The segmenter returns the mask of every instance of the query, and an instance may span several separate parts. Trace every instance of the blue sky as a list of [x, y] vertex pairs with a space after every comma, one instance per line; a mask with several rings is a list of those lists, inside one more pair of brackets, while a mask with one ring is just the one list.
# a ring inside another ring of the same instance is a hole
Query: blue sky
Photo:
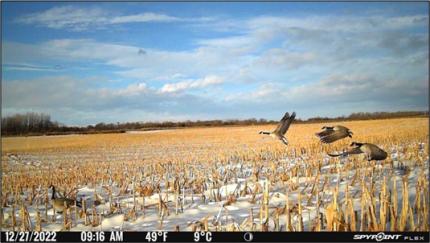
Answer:
[[202, 120], [209, 119], [256, 118], [279, 119], [285, 111], [296, 111], [299, 118], [346, 115], [359, 111], [428, 110], [428, 3], [296, 3], [292, 2], [276, 3], [104, 3], [55, 3], [7, 2], [2, 4], [2, 115], [31, 111], [49, 113], [53, 119], [69, 125], [83, 125], [101, 122]]

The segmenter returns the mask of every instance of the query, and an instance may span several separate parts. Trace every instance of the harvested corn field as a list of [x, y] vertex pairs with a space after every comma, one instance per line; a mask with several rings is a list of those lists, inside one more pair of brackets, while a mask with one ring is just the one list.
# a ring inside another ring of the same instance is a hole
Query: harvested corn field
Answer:
[[[133, 231], [166, 230], [193, 231], [197, 230], [228, 231], [429, 231], [429, 193], [428, 118], [405, 118], [398, 119], [341, 122], [335, 123], [349, 127], [354, 133], [353, 138], [346, 138], [332, 144], [322, 144], [315, 135], [326, 123], [304, 124], [292, 124], [288, 131], [289, 146], [265, 136], [258, 135], [260, 130], [274, 130], [274, 125], [233, 127], [199, 128], [114, 134], [27, 137], [14, 137], [2, 138], [2, 230], [116, 230]], [[333, 157], [326, 156], [328, 152], [340, 152], [349, 147], [352, 141], [366, 141], [377, 145], [387, 151], [388, 159], [381, 161], [367, 161], [362, 155]], [[50, 185], [54, 185], [59, 195], [75, 200], [75, 204], [82, 203], [81, 207], [68, 207], [60, 213], [54, 211]]]

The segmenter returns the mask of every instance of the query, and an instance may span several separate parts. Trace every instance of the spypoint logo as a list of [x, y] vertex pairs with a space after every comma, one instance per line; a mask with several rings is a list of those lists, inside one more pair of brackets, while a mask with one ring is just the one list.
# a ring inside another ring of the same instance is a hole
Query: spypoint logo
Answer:
[[378, 242], [385, 240], [397, 240], [402, 236], [399, 234], [385, 234], [384, 232], [380, 232], [377, 234], [358, 234], [354, 235], [354, 240], [364, 240], [362, 239], [371, 240], [375, 240]]

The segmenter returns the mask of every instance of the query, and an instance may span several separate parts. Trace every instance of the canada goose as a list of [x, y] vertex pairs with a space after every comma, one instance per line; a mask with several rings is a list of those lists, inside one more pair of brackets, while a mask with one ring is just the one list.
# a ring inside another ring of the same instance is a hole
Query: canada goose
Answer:
[[351, 137], [352, 139], [352, 134], [353, 134], [348, 128], [340, 125], [330, 127], [326, 126], [322, 127], [323, 131], [316, 133], [316, 136], [324, 143], [331, 143], [338, 140], [347, 137]]
[[365, 154], [368, 161], [375, 160], [383, 160], [387, 158], [387, 153], [376, 145], [368, 143], [364, 143], [352, 142], [350, 146], [355, 146], [355, 147], [348, 151], [346, 151], [340, 154], [328, 154], [329, 156], [333, 157], [342, 156], [340, 155], [359, 154], [363, 153]]
[[48, 188], [52, 188], [52, 196], [51, 198], [53, 203], [53, 207], [54, 207], [56, 212], [59, 213], [63, 212], [64, 208], [64, 204], [66, 204], [66, 209], [75, 205], [75, 201], [78, 207], [81, 207], [81, 203], [82, 202], [78, 201], [64, 197], [57, 198], [56, 195], [56, 191], [55, 186], [52, 185]]
[[290, 117], [288, 111], [281, 120], [278, 125], [276, 129], [272, 132], [264, 131], [260, 131], [259, 134], [263, 134], [268, 135], [272, 137], [280, 140], [286, 145], [288, 145], [288, 141], [286, 137], [284, 136], [286, 133], [290, 125], [294, 119], [296, 115], [296, 114], [294, 111]]
[[94, 197], [94, 205], [97, 206], [101, 205], [103, 202], [104, 201], [102, 197], [100, 196], [95, 192]]

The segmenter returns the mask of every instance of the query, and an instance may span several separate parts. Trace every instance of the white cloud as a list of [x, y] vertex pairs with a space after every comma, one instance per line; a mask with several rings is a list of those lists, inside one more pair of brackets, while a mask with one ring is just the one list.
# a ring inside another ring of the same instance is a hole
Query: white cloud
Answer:
[[345, 15], [328, 15], [312, 16], [313, 15], [303, 18], [293, 17], [263, 16], [250, 19], [246, 23], [251, 30], [258, 31], [262, 34], [264, 33], [269, 36], [273, 35], [275, 31], [285, 31], [286, 29], [297, 28], [312, 30], [343, 31], [347, 32], [368, 31], [376, 28], [383, 29], [400, 29], [419, 26], [425, 26], [428, 21], [428, 16], [424, 15], [394, 16]]
[[145, 55], [139, 55], [139, 51], [142, 47], [111, 43], [105, 43], [87, 39], [59, 39], [45, 42], [38, 44], [24, 44], [7, 42], [3, 44], [5, 46], [3, 56], [4, 63], [14, 62], [16, 63], [43, 60], [75, 62], [84, 61], [96, 64], [104, 64], [119, 68], [115, 73], [128, 78], [143, 80], [165, 80], [169, 81], [168, 78], [177, 79], [172, 81], [180, 80], [179, 76], [184, 77], [204, 77], [211, 73], [215, 73], [219, 76], [224, 76], [225, 73], [233, 73], [249, 58], [232, 53], [227, 49], [218, 51], [207, 47], [194, 49], [187, 51], [168, 51], [145, 48]]
[[[145, 80], [161, 80], [181, 72], [187, 77], [203, 77], [210, 73], [221, 76], [228, 82], [261, 82], [265, 80], [280, 82], [285, 78], [289, 80], [306, 75], [297, 73], [300, 68], [308, 68], [304, 72], [311, 73], [315, 70], [335, 68], [368, 59], [367, 55], [387, 55], [380, 52], [388, 49], [393, 51], [392, 59], [405, 58], [409, 55], [416, 55], [418, 48], [428, 41], [427, 37], [417, 37], [410, 35], [398, 36], [391, 33], [404, 33], [393, 29], [422, 26], [425, 22], [426, 16], [412, 15], [410, 16], [387, 17], [391, 22], [382, 25], [377, 21], [381, 18], [377, 16], [364, 17], [358, 16], [312, 16], [303, 18], [293, 17], [265, 16], [239, 20], [235, 26], [243, 30], [221, 38], [208, 38], [195, 41], [197, 47], [184, 51], [170, 51], [153, 49], [123, 44], [100, 42], [88, 39], [64, 39], [54, 40], [35, 45], [24, 45], [15, 43], [4, 49], [8, 56], [2, 60], [31, 58], [31, 53], [51, 59], [76, 60], [90, 60], [121, 68], [113, 72], [126, 78]], [[138, 14], [112, 17], [109, 21], [139, 21], [156, 20], [175, 21], [180, 19], [168, 15]], [[138, 55], [143, 49], [146, 55]], [[208, 18], [209, 27], [212, 20]], [[381, 22], [388, 21], [383, 17]], [[226, 18], [225, 21], [234, 21]]]
[[91, 27], [99, 27], [104, 24], [109, 22], [110, 19], [108, 13], [104, 10], [97, 8], [77, 8], [70, 6], [64, 6], [60, 7], [54, 7], [50, 9], [40, 12], [30, 14], [22, 16], [16, 19], [16, 22], [26, 24], [34, 24], [44, 26], [55, 29], [67, 29], [75, 31], [79, 31], [87, 29]]
[[141, 95], [151, 91], [147, 86], [145, 83], [133, 83], [124, 88], [111, 89], [103, 88], [99, 90], [98, 91], [101, 96], [102, 97], [106, 97], [108, 98], [114, 96], [122, 96], [127, 97]]
[[81, 8], [70, 6], [64, 6], [60, 7], [54, 7], [43, 11], [21, 16], [16, 19], [16, 23], [29, 24], [33, 24], [54, 29], [63, 29], [73, 31], [82, 31], [94, 29], [100, 29], [104, 28], [108, 25], [117, 24], [133, 23], [140, 22], [142, 23], [147, 22], [163, 22], [182, 21], [182, 19], [177, 17], [171, 16], [165, 14], [148, 12], [128, 15], [118, 15], [111, 11], [100, 8]]
[[269, 82], [267, 83], [263, 83], [253, 90], [246, 92], [238, 92], [233, 94], [227, 95], [224, 99], [225, 101], [232, 102], [250, 102], [248, 101], [255, 102], [273, 100], [274, 97], [281, 95], [280, 89], [282, 88], [278, 85]]
[[[195, 119], [199, 117], [216, 118], [216, 114], [211, 111], [219, 109], [219, 105], [206, 97], [200, 97], [195, 95], [163, 93], [156, 89], [149, 87], [144, 83], [134, 83], [122, 88], [113, 88], [97, 87], [104, 81], [97, 78], [89, 79], [75, 78], [68, 76], [52, 76], [33, 79], [25, 79], [2, 82], [2, 109], [5, 116], [19, 112], [36, 111], [51, 114], [53, 119], [68, 124], [85, 124], [101, 122], [133, 121], [155, 121]], [[201, 87], [219, 82], [210, 77], [192, 85], [196, 87]], [[212, 109], [208, 110], [200, 104], [205, 104]]]
[[212, 75], [211, 76], [207, 76], [202, 79], [195, 80], [191, 80], [174, 83], [168, 83], [163, 86], [160, 91], [160, 92], [165, 93], [171, 93], [175, 92], [186, 91], [192, 89], [202, 88], [223, 83], [223, 82], [222, 78]]
[[[405, 107], [426, 107], [428, 94], [428, 57], [427, 16], [416, 15], [387, 17], [373, 16], [318, 16], [296, 17], [263, 16], [240, 20], [224, 19], [230, 24], [224, 31], [235, 31], [213, 38], [192, 40], [193, 48], [177, 51], [156, 49], [121, 43], [111, 43], [88, 39], [59, 39], [33, 44], [3, 42], [3, 63], [29, 69], [38, 66], [30, 63], [37, 63], [44, 67], [46, 63], [88, 63], [87, 67], [99, 72], [101, 66], [110, 72], [113, 79], [119, 78], [126, 81], [114, 87], [89, 88], [87, 83], [73, 82], [61, 79], [61, 85], [54, 81], [39, 80], [5, 83], [4, 106], [18, 110], [27, 107], [54, 107], [47, 104], [57, 104], [81, 112], [85, 109], [103, 111], [114, 109], [133, 111], [141, 109], [146, 114], [162, 114], [168, 117], [211, 117], [207, 110], [212, 111], [214, 118], [265, 117], [266, 112], [281, 113], [288, 107], [304, 109], [313, 116], [341, 110], [348, 111], [348, 105], [357, 110], [361, 107], [362, 111], [382, 108], [398, 109]], [[54, 28], [89, 28], [111, 24], [152, 21], [187, 21], [170, 15], [141, 13], [132, 15], [110, 16], [108, 21], [103, 19], [104, 13], [93, 12], [94, 23], [83, 20], [67, 21], [61, 18], [56, 21], [52, 12], [42, 21], [45, 25], [52, 22]], [[212, 18], [206, 23], [200, 23], [199, 28], [213, 26]], [[201, 36], [213, 36], [210, 28], [205, 28], [210, 33]], [[73, 15], [85, 15], [76, 10]], [[227, 107], [222, 101], [229, 101]], [[205, 108], [200, 107], [204, 100]]]
[[3, 66], [3, 69], [9, 71], [9, 70], [24, 71], [41, 71], [56, 72], [63, 68], [62, 67], [61, 65], [57, 65], [53, 67], [51, 66], [46, 66], [29, 64], [23, 63], [19, 64], [15, 64], [11, 63], [13, 64], [7, 64]]
[[255, 61], [255, 65], [262, 65], [266, 67], [273, 68], [297, 68], [303, 65], [308, 65], [315, 61], [317, 58], [316, 54], [311, 52], [294, 52], [279, 48], [274, 48], [266, 51]]
[[129, 23], [138, 22], [164, 22], [181, 21], [182, 19], [180, 18], [167, 15], [163, 14], [149, 13], [144, 13], [142, 14], [130, 15], [115, 17], [111, 20], [110, 19], [110, 23], [115, 24]]
[[147, 91], [147, 87], [145, 83], [140, 83], [136, 84], [132, 84], [127, 87], [128, 88], [118, 90], [118, 93], [121, 95], [137, 95], [139, 94]]
[[[353, 112], [362, 111], [387, 111], [410, 110], [424, 110], [428, 109], [428, 83], [427, 79], [415, 80], [389, 79], [383, 80], [372, 77], [372, 74], [367, 75], [361, 74], [335, 74], [324, 77], [314, 82], [292, 87], [275, 85], [270, 83], [261, 85], [247, 92], [241, 92], [227, 96], [225, 100], [230, 104], [230, 106], [242, 111], [253, 110], [255, 116], [263, 111], [263, 114], [271, 114], [275, 111], [296, 110], [301, 118], [320, 116], [328, 116], [347, 115]], [[272, 115], [271, 119], [277, 117]]]
[[209, 49], [213, 51], [217, 51], [221, 50], [223, 52], [227, 50], [236, 54], [245, 54], [254, 50], [259, 46], [262, 42], [256, 39], [252, 36], [245, 35], [243, 36], [234, 36], [221, 38], [217, 38], [201, 40], [197, 42], [201, 46], [201, 50]]

